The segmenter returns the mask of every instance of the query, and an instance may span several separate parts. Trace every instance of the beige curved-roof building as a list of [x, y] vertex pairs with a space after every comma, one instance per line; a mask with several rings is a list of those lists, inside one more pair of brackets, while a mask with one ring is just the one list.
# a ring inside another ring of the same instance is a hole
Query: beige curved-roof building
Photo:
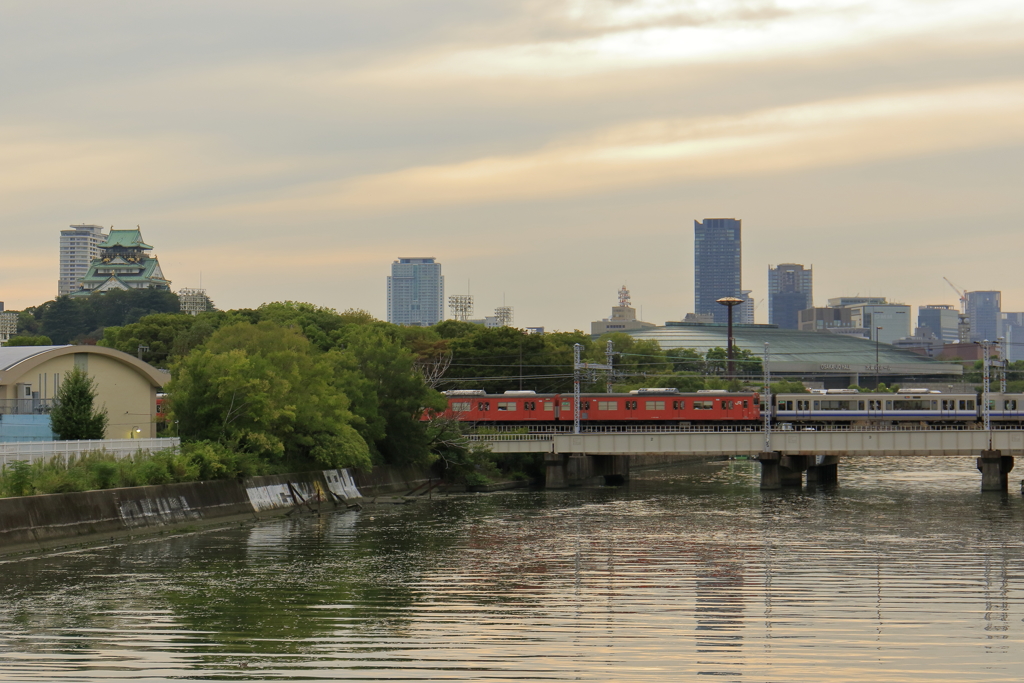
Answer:
[[69, 346], [0, 347], [0, 414], [44, 414], [48, 412], [65, 373], [78, 366], [94, 378], [97, 394], [95, 406], [106, 408], [109, 419], [105, 438], [147, 438], [156, 436], [156, 394], [171, 376], [128, 354], [105, 347], [79, 345]]

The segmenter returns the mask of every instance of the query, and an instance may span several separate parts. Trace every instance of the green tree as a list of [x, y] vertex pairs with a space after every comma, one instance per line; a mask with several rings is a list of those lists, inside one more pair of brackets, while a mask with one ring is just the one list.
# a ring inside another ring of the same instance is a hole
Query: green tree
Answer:
[[67, 344], [80, 335], [88, 331], [83, 302], [79, 299], [73, 299], [67, 296], [60, 296], [52, 302], [46, 304], [41, 316], [42, 328], [42, 333], [51, 338], [55, 344], [62, 345]]
[[82, 368], [76, 367], [66, 373], [56, 395], [55, 405], [50, 414], [51, 427], [60, 440], [104, 439], [108, 418], [105, 408], [95, 409], [94, 402], [96, 393], [93, 379]]
[[[190, 330], [196, 322], [196, 318], [190, 315], [179, 313], [163, 313], [145, 316], [138, 321], [124, 326], [112, 326], [104, 329], [103, 336], [98, 345], [116, 349], [131, 355], [138, 355], [143, 360], [159, 367], [165, 367], [175, 347], [176, 340]], [[139, 352], [140, 346], [149, 350]]]
[[36, 336], [19, 335], [10, 338], [4, 345], [9, 347], [18, 346], [49, 346], [53, 343], [50, 338], [42, 335]]
[[343, 347], [328, 354], [335, 364], [338, 381], [351, 399], [351, 409], [358, 419], [353, 423], [381, 461], [392, 464], [425, 463], [430, 457], [430, 438], [427, 432], [427, 424], [419, 419], [424, 409], [442, 410], [446, 404], [445, 398], [425, 384], [423, 377], [416, 369], [416, 355], [388, 333], [387, 328], [365, 325], [349, 327]]
[[176, 422], [182, 438], [220, 442], [243, 452], [255, 454], [280, 469], [314, 466], [368, 468], [371, 464], [368, 446], [353, 426], [348, 399], [337, 382], [334, 363], [316, 348], [295, 328], [285, 328], [273, 322], [263, 321], [256, 324], [241, 322], [218, 329], [204, 345], [172, 365], [172, 380], [168, 387], [171, 420]]

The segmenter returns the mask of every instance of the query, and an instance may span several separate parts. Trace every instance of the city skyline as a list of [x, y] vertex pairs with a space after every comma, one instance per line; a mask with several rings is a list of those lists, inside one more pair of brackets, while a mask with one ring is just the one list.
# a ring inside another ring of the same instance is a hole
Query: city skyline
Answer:
[[[276, 300], [301, 300], [340, 309], [363, 308], [384, 320], [387, 302], [379, 270], [398, 253], [434, 253], [454, 282], [471, 281], [479, 301], [515, 300], [517, 324], [581, 330], [606, 312], [608, 295], [626, 282], [646, 321], [680, 320], [693, 306], [692, 223], [710, 215], [744, 219], [743, 285], [758, 302], [767, 298], [766, 268], [773, 263], [814, 263], [816, 296], [876, 295], [917, 305], [958, 304], [943, 277], [970, 291], [1002, 291], [1002, 311], [1024, 311], [1024, 291], [1014, 262], [1024, 210], [1016, 184], [1024, 151], [1024, 9], [1007, 2], [775, 3], [754, 11], [748, 3], [556, 1], [542, 5], [508, 0], [487, 4], [428, 0], [407, 7], [400, 18], [387, 3], [303, 3], [300, 9], [253, 1], [243, 10], [192, 3], [134, 8], [19, 6], [0, 27], [0, 52], [11, 69], [0, 97], [0, 150], [6, 161], [0, 191], [0, 297], [11, 311], [52, 299], [57, 231], [75, 223], [141, 228], [160, 249], [161, 263], [179, 287], [197, 286], [210, 253], [228, 255], [201, 277], [221, 308], [249, 307]], [[767, 306], [760, 305], [755, 319], [767, 322]]]

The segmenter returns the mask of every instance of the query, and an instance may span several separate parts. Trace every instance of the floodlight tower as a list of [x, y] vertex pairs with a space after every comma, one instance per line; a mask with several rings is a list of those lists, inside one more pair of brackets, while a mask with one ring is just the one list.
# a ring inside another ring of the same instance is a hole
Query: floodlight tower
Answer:
[[494, 314], [499, 326], [510, 326], [513, 321], [513, 307], [509, 306], [501, 306], [495, 308]]
[[465, 322], [469, 320], [473, 313], [474, 307], [472, 295], [450, 295], [447, 300], [453, 319]]
[[194, 316], [207, 310], [208, 299], [206, 295], [205, 289], [197, 288], [184, 288], [178, 291], [179, 304], [181, 312]]

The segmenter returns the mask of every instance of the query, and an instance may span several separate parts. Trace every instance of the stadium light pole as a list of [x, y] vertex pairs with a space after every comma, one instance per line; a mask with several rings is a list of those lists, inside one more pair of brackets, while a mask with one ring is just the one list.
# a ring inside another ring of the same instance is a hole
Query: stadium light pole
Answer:
[[728, 357], [727, 372], [730, 379], [734, 379], [734, 349], [733, 326], [733, 308], [738, 305], [742, 304], [743, 300], [736, 297], [724, 297], [716, 300], [716, 303], [726, 306], [728, 310], [728, 326], [727, 330], [728, 340], [727, 359]]

